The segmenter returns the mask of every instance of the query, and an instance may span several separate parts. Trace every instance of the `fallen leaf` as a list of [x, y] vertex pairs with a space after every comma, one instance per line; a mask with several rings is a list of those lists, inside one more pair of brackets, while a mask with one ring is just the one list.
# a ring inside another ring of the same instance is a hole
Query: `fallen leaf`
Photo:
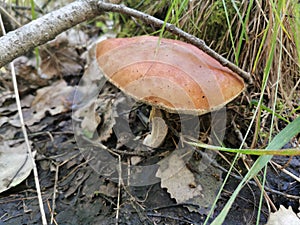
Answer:
[[73, 102], [73, 110], [76, 110], [81, 107], [89, 103], [92, 99], [96, 99], [96, 98], [99, 94], [100, 90], [106, 82], [105, 78], [103, 77], [95, 59], [93, 52], [96, 50], [93, 46], [88, 52], [87, 59], [88, 64], [80, 81], [76, 90], [76, 93]]
[[115, 109], [112, 105], [115, 98], [113, 94], [116, 89], [109, 84], [105, 84], [106, 80], [101, 76], [101, 72], [94, 57], [95, 47], [92, 47], [88, 52], [87, 58], [88, 64], [86, 68], [83, 76], [77, 88], [73, 103], [73, 113], [72, 117], [75, 119], [76, 123], [80, 122], [80, 126], [75, 126], [76, 132], [78, 134], [82, 134], [86, 137], [90, 139], [96, 134], [96, 129], [101, 122], [101, 127], [99, 127], [99, 133], [97, 138], [101, 141], [105, 141], [110, 137], [112, 133], [112, 129], [115, 123], [115, 118], [117, 115]]
[[4, 124], [8, 122], [9, 121], [9, 117], [3, 116], [1, 116], [0, 119], [0, 127]]
[[186, 162], [190, 157], [192, 153], [192, 149], [181, 149], [180, 153], [173, 153], [165, 160], [159, 161], [159, 168], [156, 175], [157, 177], [161, 178], [161, 187], [166, 188], [173, 199], [174, 197], [177, 203], [186, 203], [185, 207], [192, 212], [197, 212], [201, 214], [207, 214], [209, 211], [217, 195], [219, 189], [222, 183], [221, 176], [221, 171], [210, 164], [203, 165], [204, 161], [189, 160], [189, 167], [198, 172], [192, 173], [186, 166]]
[[[24, 110], [23, 115], [24, 113], [24, 118], [26, 125], [31, 125], [45, 117], [45, 113], [47, 112], [51, 115], [56, 115], [70, 110], [72, 101], [72, 97], [74, 92], [74, 87], [68, 86], [64, 79], [54, 83], [50, 86], [45, 87], [37, 90], [37, 94], [33, 101], [30, 109]], [[14, 125], [17, 126], [18, 124], [18, 115], [14, 119]], [[10, 122], [13, 124], [13, 121]]]
[[45, 86], [49, 84], [49, 79], [45, 79], [40, 73], [41, 71], [36, 69], [37, 67], [36, 62], [36, 58], [34, 57], [29, 58], [24, 56], [22, 56], [14, 60], [15, 70], [18, 77], [18, 82], [20, 87], [19, 92], [26, 91], [30, 88], [35, 89]]
[[117, 193], [118, 191], [115, 183], [111, 182], [107, 183], [109, 184], [105, 184], [101, 185], [98, 191], [96, 191], [96, 194], [102, 194], [106, 196], [114, 198], [117, 197]]
[[[105, 141], [111, 136], [113, 127], [116, 122], [115, 117], [119, 116], [116, 111], [116, 105], [124, 98], [117, 98], [110, 93], [110, 85], [104, 87], [102, 92], [98, 98], [94, 99], [90, 99], [85, 105], [81, 104], [77, 104], [77, 110], [73, 113], [73, 117], [76, 121], [80, 123], [80, 130], [76, 127], [77, 132], [75, 133], [81, 134], [90, 139], [96, 134], [96, 130], [98, 132], [98, 136], [97, 139], [101, 141]], [[98, 129], [100, 123], [102, 124]]]
[[[1, 107], [0, 110], [1, 115], [11, 115], [13, 111], [14, 112], [17, 112], [17, 107], [14, 96], [13, 94], [13, 99], [11, 99], [12, 103]], [[21, 99], [21, 104], [22, 108], [29, 108], [31, 105], [34, 98], [34, 96], [30, 94], [27, 95]], [[0, 97], [1, 99], [1, 95]]]
[[32, 161], [29, 157], [26, 146], [26, 143], [19, 144], [14, 141], [2, 141], [0, 144], [0, 193], [8, 189], [17, 185], [27, 178], [31, 171], [33, 167]]
[[283, 205], [281, 205], [278, 211], [275, 212], [270, 214], [268, 221], [266, 225], [300, 225], [300, 220], [298, 216], [294, 213], [290, 205], [287, 210]]
[[197, 197], [203, 197], [202, 192], [202, 186], [196, 183], [193, 173], [186, 167], [184, 160], [175, 154], [172, 154], [167, 161], [168, 164], [166, 166], [166, 162], [159, 162], [160, 166], [156, 174], [157, 177], [161, 178], [161, 188], [167, 188], [167, 191], [170, 193], [171, 197], [175, 199], [177, 203], [187, 203], [191, 199]]
[[58, 76], [62, 77], [68, 75], [78, 75], [83, 69], [83, 61], [80, 57], [80, 55], [77, 50], [79, 50], [85, 46], [87, 42], [87, 36], [84, 32], [74, 29], [65, 32], [56, 37], [56, 39], [52, 41], [47, 43], [47, 45], [40, 49], [40, 55], [42, 59], [41, 68], [43, 75], [49, 79], [53, 77], [57, 77]]
[[8, 100], [9, 99], [14, 99], [15, 97], [14, 93], [11, 91], [4, 91], [0, 93], [0, 106], [2, 106], [4, 102]]
[[118, 115], [116, 110], [116, 106], [119, 102], [123, 100], [122, 98], [118, 98], [110, 93], [110, 87], [108, 86], [99, 98], [102, 99], [103, 103], [98, 106], [97, 112], [102, 115], [103, 122], [99, 130], [99, 140], [102, 141], [107, 141], [113, 132], [113, 128], [116, 123], [116, 119], [114, 118], [118, 117]]
[[100, 101], [98, 100], [95, 101], [91, 101], [86, 105], [84, 107], [80, 108], [73, 114], [73, 118], [77, 120], [75, 121], [81, 121], [81, 128], [82, 134], [84, 134], [87, 138], [91, 139], [93, 137], [96, 130], [101, 121], [101, 120], [100, 116], [96, 112], [96, 106], [98, 105], [97, 101]]

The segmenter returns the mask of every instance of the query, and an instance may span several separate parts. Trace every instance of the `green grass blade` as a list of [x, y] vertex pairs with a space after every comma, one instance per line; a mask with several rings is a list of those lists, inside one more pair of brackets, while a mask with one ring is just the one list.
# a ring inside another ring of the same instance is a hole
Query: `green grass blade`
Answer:
[[[288, 120], [279, 114], [273, 111], [273, 110], [262, 104], [260, 106], [262, 110], [264, 110], [272, 114], [273, 114], [278, 118], [287, 123], [289, 123], [289, 120]], [[252, 104], [256, 106], [258, 106], [258, 101], [256, 100], [252, 100], [251, 103]]]
[[171, 5], [175, 8], [171, 9], [174, 11], [172, 17], [171, 21], [169, 22], [171, 23], [178, 27], [180, 27], [179, 20], [180, 22], [180, 18], [183, 14], [184, 12], [188, 7], [189, 0], [188, 2], [188, 0], [180, 1], [177, 0], [173, 2], [176, 3]]
[[226, 18], [227, 25], [229, 30], [230, 39], [232, 44], [232, 49], [234, 53], [235, 57], [235, 62], [238, 66], [238, 58], [235, 47], [235, 44], [232, 31], [231, 26], [231, 25], [228, 12], [227, 9], [226, 3], [225, 0], [222, 0], [222, 2]]
[[168, 22], [171, 15], [172, 11], [175, 6], [176, 2], [177, 1], [173, 0], [171, 5], [167, 12], [166, 17], [165, 15], [164, 23], [161, 29], [160, 30], [160, 36], [159, 34], [160, 40], [163, 36], [163, 32], [164, 33], [167, 22]]
[[249, 38], [246, 31], [246, 25], [248, 22], [250, 11], [252, 7], [253, 3], [253, 0], [250, 1], [248, 7], [245, 19], [243, 21], [243, 17], [240, 12], [237, 5], [236, 6], [236, 1], [232, 0], [231, 1], [231, 2], [239, 18], [239, 21], [242, 27], [241, 33], [237, 42], [236, 51], [236, 59], [238, 62], [240, 54], [240, 53], [242, 49], [242, 44], [244, 39], [247, 43], [249, 40]]
[[283, 156], [286, 155], [291, 156], [300, 155], [300, 149], [293, 148], [283, 149], [259, 149], [235, 149], [217, 146], [209, 145], [204, 143], [188, 142], [191, 145], [199, 147], [216, 151], [221, 151], [228, 152], [245, 154], [256, 155], [279, 155]]
[[[272, 156], [268, 155], [266, 156], [260, 156], [255, 162], [251, 168], [243, 179], [238, 186], [230, 198], [221, 212], [211, 224], [212, 225], [221, 225], [224, 221], [234, 201], [238, 194], [245, 184], [247, 182], [252, 178], [263, 168], [264, 168], [272, 157]], [[299, 117], [289, 124], [278, 134], [277, 134], [267, 147], [266, 150], [273, 149], [278, 149], [282, 148], [285, 144], [289, 142], [290, 139], [299, 133], [300, 133], [300, 117]]]
[[31, 10], [31, 15], [33, 20], [35, 20], [37, 17], [35, 10], [35, 4], [34, 0], [30, 0]]
[[[276, 19], [278, 23], [279, 23], [281, 28], [290, 40], [291, 37], [289, 33], [286, 29], [284, 25], [283, 26], [283, 22], [280, 15], [280, 11], [281, 12], [287, 13], [285, 12], [284, 11], [283, 5], [287, 4], [286, 3], [282, 1], [282, 0], [275, 4], [276, 3], [271, 0], [270, 1], [271, 5]], [[282, 10], [277, 10], [280, 9]]]

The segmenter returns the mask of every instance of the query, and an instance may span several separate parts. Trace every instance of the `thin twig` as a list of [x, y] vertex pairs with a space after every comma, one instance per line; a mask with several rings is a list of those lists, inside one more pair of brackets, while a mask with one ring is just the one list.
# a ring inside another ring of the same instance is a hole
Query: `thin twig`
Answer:
[[56, 207], [56, 194], [57, 190], [58, 176], [59, 171], [60, 167], [60, 165], [58, 164], [56, 165], [55, 174], [55, 180], [53, 190], [52, 205], [51, 217], [50, 224], [52, 224], [54, 220], [54, 216]]
[[292, 173], [284, 168], [284, 167], [280, 165], [273, 161], [270, 161], [272, 162], [270, 163], [274, 165], [284, 173], [296, 180], [298, 182], [300, 182], [300, 177], [297, 176]]

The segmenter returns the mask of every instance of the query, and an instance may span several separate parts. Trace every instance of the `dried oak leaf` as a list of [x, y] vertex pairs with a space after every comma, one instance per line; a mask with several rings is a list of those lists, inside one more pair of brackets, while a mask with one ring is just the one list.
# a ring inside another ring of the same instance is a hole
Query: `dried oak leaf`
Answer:
[[[156, 175], [157, 177], [161, 178], [161, 188], [167, 188], [167, 190], [176, 201], [178, 203], [186, 203], [185, 207], [192, 212], [197, 212], [201, 214], [207, 214], [209, 211], [217, 195], [219, 189], [222, 183], [221, 178], [221, 171], [209, 164], [204, 166], [202, 164], [205, 162], [201, 161], [193, 162], [196, 160], [190, 160], [189, 165], [199, 173], [193, 173], [186, 167], [185, 163], [186, 159], [173, 153], [166, 161], [161, 161], [158, 166], [160, 166]], [[202, 167], [206, 167], [204, 171]]]
[[49, 78], [60, 76], [62, 77], [68, 75], [78, 75], [83, 69], [83, 65], [84, 65], [83, 61], [80, 56], [80, 50], [86, 45], [87, 41], [87, 35], [83, 32], [72, 29], [65, 32], [56, 37], [56, 39], [48, 43], [47, 45], [40, 49], [40, 55], [42, 60], [41, 64], [41, 68], [43, 75]]
[[27, 178], [32, 170], [33, 166], [31, 159], [29, 158], [26, 146], [26, 143], [19, 144], [14, 141], [2, 141], [0, 144], [0, 193], [8, 189], [17, 185]]
[[[121, 97], [117, 97], [111, 93], [111, 89], [110, 85], [106, 85], [103, 89], [100, 95], [96, 98], [89, 99], [86, 104], [77, 104], [77, 108], [75, 113], [73, 114], [73, 118], [80, 122], [80, 131], [76, 126], [76, 133], [81, 134], [90, 139], [92, 138], [101, 141], [106, 141], [111, 135], [113, 131], [113, 127], [116, 123], [115, 119], [118, 115], [116, 109], [116, 105], [123, 101], [125, 99]], [[95, 138], [96, 130], [98, 136]], [[81, 86], [81, 91], [83, 90]]]
[[193, 173], [187, 168], [183, 159], [175, 154], [169, 155], [166, 166], [166, 161], [159, 162], [159, 168], [156, 174], [157, 177], [161, 178], [161, 188], [167, 188], [167, 191], [170, 193], [171, 197], [175, 199], [177, 203], [187, 203], [191, 199], [198, 197], [202, 198], [203, 197], [202, 193], [202, 189], [201, 185], [196, 183]]
[[275, 212], [270, 214], [268, 221], [266, 225], [300, 225], [300, 219], [293, 211], [290, 205], [288, 209], [281, 205], [278, 211]]
[[35, 68], [37, 68], [36, 62], [36, 58], [30, 58], [23, 56], [20, 57], [14, 60], [14, 62], [16, 73], [18, 77], [18, 81], [20, 88], [20, 92], [28, 91], [28, 88], [36, 89], [40, 87], [46, 86], [49, 84], [49, 80], [44, 78], [47, 78], [42, 76], [41, 75], [40, 73], [41, 71]]
[[38, 122], [45, 117], [45, 113], [47, 112], [51, 115], [56, 115], [70, 110], [74, 91], [74, 87], [68, 86], [64, 79], [54, 83], [50, 86], [45, 87], [37, 90], [37, 94], [31, 105], [31, 108], [27, 110], [24, 110], [24, 119], [26, 124], [30, 126], [36, 122]]

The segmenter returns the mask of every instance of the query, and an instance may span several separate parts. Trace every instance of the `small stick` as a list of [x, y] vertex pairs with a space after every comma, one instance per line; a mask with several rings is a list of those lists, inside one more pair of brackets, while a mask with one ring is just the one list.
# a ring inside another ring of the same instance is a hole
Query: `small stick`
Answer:
[[278, 169], [282, 170], [282, 172], [283, 172], [294, 179], [298, 182], [300, 182], [300, 178], [295, 175], [289, 171], [287, 170], [282, 166], [273, 161], [271, 161], [271, 164], [275, 165]]
[[54, 219], [54, 215], [56, 207], [56, 196], [57, 188], [58, 178], [58, 174], [60, 166], [59, 164], [56, 165], [55, 176], [55, 180], [53, 190], [52, 205], [51, 217], [50, 224], [53, 224]]

